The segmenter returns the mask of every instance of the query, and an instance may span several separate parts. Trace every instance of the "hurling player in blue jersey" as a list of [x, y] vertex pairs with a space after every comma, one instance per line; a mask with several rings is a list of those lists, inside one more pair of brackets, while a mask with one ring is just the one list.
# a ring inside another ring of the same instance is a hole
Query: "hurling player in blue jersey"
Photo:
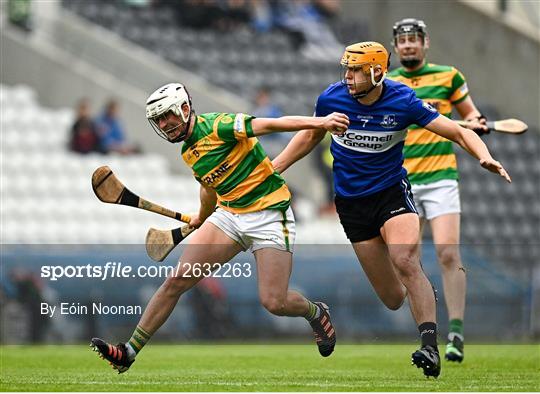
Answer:
[[[437, 377], [440, 373], [440, 360], [437, 344], [436, 311], [435, 298], [432, 286], [422, 270], [419, 254], [419, 221], [403, 162], [403, 148], [408, 126], [416, 124], [455, 142], [478, 160], [480, 165], [511, 182], [510, 178], [501, 164], [492, 158], [486, 146], [475, 132], [460, 126], [417, 98], [413, 90], [403, 84], [385, 79], [389, 63], [388, 51], [380, 44], [375, 42], [362, 42], [347, 47], [341, 61], [344, 71], [342, 81], [332, 84], [318, 97], [315, 116], [324, 116], [335, 111], [346, 114], [350, 120], [349, 130], [332, 130], [331, 152], [334, 159], [333, 165], [336, 208], [343, 227], [367, 276], [379, 297], [388, 308], [394, 310], [399, 309], [407, 296], [413, 316], [418, 325], [422, 347], [411, 355], [413, 363], [422, 368], [425, 375]], [[285, 149], [273, 162], [275, 169], [282, 172], [313, 149], [324, 138], [324, 131], [304, 130], [296, 135]]]

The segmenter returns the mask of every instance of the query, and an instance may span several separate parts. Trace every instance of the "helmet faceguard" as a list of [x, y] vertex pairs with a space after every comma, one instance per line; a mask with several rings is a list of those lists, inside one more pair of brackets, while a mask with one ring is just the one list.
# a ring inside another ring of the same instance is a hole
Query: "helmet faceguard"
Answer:
[[393, 27], [393, 44], [397, 51], [399, 37], [404, 35], [407, 36], [415, 36], [416, 39], [422, 39], [422, 49], [424, 53], [421, 58], [416, 57], [406, 58], [400, 55], [400, 61], [402, 65], [408, 68], [414, 68], [421, 64], [424, 59], [428, 44], [429, 39], [426, 25], [424, 21], [412, 18], [407, 18], [395, 23]]
[[[343, 84], [347, 84], [345, 73], [350, 69], [360, 69], [365, 74], [370, 76], [371, 86], [365, 90], [353, 95], [356, 98], [364, 97], [375, 88], [381, 85], [386, 77], [390, 62], [388, 53], [384, 46], [376, 42], [362, 42], [347, 46], [340, 63], [343, 68], [343, 72], [341, 80]], [[375, 66], [381, 66], [382, 75], [378, 82], [375, 79]]]
[[393, 29], [394, 46], [396, 46], [398, 36], [404, 34], [417, 34], [425, 39], [428, 35], [426, 24], [425, 25], [424, 21], [413, 18], [406, 18], [399, 21], [394, 24]]
[[[185, 140], [191, 124], [191, 116], [193, 113], [191, 98], [189, 94], [183, 85], [178, 83], [171, 83], [160, 88], [150, 95], [146, 103], [146, 116], [154, 131], [161, 137], [172, 143], [176, 143]], [[181, 118], [182, 122], [175, 124], [168, 124], [166, 129], [160, 128], [160, 123], [165, 122], [171, 113], [177, 117]], [[178, 135], [171, 138], [175, 131], [178, 127], [185, 127]], [[187, 116], [182, 109], [184, 105], [188, 106], [189, 110]]]

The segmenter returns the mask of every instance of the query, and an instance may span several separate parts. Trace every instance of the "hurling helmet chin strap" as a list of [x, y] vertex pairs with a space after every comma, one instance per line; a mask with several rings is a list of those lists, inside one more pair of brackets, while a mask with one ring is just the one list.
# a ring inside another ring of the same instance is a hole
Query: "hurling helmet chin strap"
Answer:
[[352, 96], [357, 99], [362, 98], [368, 95], [371, 91], [377, 87], [377, 85], [372, 85], [372, 87], [367, 90], [366, 91], [354, 94]]
[[191, 124], [193, 111], [191, 110], [188, 116], [188, 120], [186, 124], [186, 127], [183, 133], [179, 134], [174, 140], [169, 140], [169, 142], [173, 143], [177, 143], [183, 141], [185, 138], [190, 128]]
[[363, 92], [360, 92], [353, 95], [352, 96], [357, 99], [362, 98], [366, 96], [377, 87], [381, 85], [385, 79], [387, 74], [386, 71], [383, 75], [380, 80], [381, 81], [375, 82], [374, 70], [372, 66], [370, 68], [372, 87]]

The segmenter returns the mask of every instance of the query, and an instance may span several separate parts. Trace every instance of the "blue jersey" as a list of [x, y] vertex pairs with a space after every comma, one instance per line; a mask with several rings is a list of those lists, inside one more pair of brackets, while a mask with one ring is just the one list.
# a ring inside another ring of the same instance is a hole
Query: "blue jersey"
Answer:
[[373, 105], [363, 105], [350, 95], [346, 85], [340, 82], [330, 85], [318, 98], [315, 112], [316, 116], [325, 116], [333, 112], [340, 112], [346, 114], [351, 122], [349, 128], [343, 136], [332, 135], [331, 152], [334, 159], [333, 168], [335, 191], [339, 197], [351, 198], [369, 195], [394, 185], [406, 177], [407, 172], [403, 167], [403, 148], [408, 126], [415, 124], [424, 127], [440, 115], [435, 109], [418, 98], [412, 89], [400, 83], [385, 79], [381, 97]]

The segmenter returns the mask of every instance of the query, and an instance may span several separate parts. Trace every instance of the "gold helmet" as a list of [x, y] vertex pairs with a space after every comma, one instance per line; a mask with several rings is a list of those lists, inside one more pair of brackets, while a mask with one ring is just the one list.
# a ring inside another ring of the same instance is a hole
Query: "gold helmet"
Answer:
[[388, 71], [389, 63], [389, 54], [383, 45], [377, 42], [370, 41], [366, 42], [361, 42], [347, 46], [341, 60], [341, 65], [351, 67], [360, 66], [365, 73], [370, 72], [370, 68], [376, 65], [380, 65], [384, 75]]
[[[342, 83], [346, 84], [346, 80], [345, 76], [348, 69], [353, 68], [360, 68], [364, 74], [370, 74], [372, 86], [361, 92], [352, 95], [356, 98], [360, 98], [364, 97], [374, 89], [382, 84], [386, 77], [389, 66], [389, 55], [384, 46], [377, 42], [368, 41], [354, 44], [347, 46], [341, 60], [341, 64], [343, 68], [343, 74]], [[382, 76], [377, 82], [375, 79], [375, 66], [381, 66]]]

